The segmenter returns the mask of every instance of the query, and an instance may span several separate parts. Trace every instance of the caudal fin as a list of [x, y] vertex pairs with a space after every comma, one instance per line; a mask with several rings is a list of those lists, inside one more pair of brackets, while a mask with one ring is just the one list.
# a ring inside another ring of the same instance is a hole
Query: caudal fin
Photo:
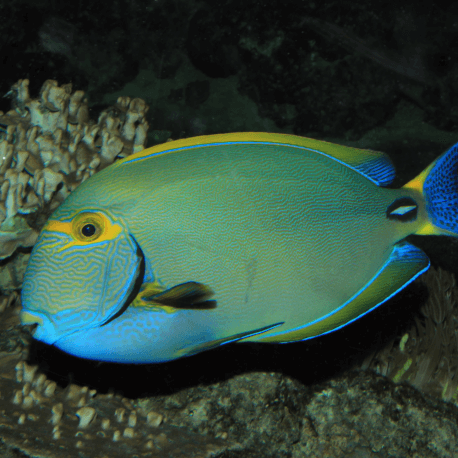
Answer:
[[424, 196], [428, 221], [417, 233], [421, 235], [445, 235], [458, 236], [458, 142], [439, 157], [419, 175], [414, 179], [405, 185], [404, 188], [414, 189], [421, 192]]

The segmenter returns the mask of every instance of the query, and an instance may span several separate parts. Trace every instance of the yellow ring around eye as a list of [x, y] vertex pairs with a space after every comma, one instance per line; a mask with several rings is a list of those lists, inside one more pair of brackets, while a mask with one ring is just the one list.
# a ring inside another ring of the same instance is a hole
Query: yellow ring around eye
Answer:
[[114, 240], [121, 234], [123, 230], [120, 224], [111, 220], [104, 213], [95, 211], [85, 211], [75, 215], [70, 221], [49, 220], [42, 231], [60, 233], [65, 234], [71, 237], [72, 241], [64, 245], [59, 251], [61, 251], [73, 246], [89, 246], [94, 242], [99, 243]]
[[105, 234], [105, 219], [100, 215], [96, 213], [88, 212], [83, 212], [78, 215], [73, 219], [72, 224], [72, 234], [74, 238], [82, 242], [91, 242], [96, 240], [100, 237]]

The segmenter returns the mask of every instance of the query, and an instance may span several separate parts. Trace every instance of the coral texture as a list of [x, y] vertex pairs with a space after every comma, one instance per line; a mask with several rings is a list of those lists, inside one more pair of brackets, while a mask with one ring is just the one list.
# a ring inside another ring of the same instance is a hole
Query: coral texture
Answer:
[[72, 92], [71, 84], [59, 86], [56, 81], [48, 80], [43, 84], [38, 99], [32, 99], [28, 92], [29, 81], [25, 79], [17, 82], [8, 94], [12, 99], [12, 110], [0, 115], [0, 259], [11, 255], [18, 246], [32, 246], [38, 233], [27, 224], [26, 215], [34, 216], [44, 210], [48, 213], [54, 209], [82, 182], [120, 157], [124, 157], [144, 148], [148, 126], [145, 117], [148, 107], [143, 100], [121, 97], [114, 106], [102, 112], [97, 123], [90, 120], [83, 90]]

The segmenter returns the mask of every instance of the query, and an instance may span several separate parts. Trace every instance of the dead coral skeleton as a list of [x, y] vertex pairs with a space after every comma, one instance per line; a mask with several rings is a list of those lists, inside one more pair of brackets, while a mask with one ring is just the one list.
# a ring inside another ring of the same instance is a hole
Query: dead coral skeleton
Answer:
[[426, 302], [420, 309], [420, 313], [415, 319], [415, 325], [397, 342], [393, 340], [376, 354], [371, 356], [372, 360], [364, 365], [397, 382], [407, 381], [418, 389], [447, 401], [456, 402], [458, 393], [458, 289], [453, 275], [440, 269], [431, 269], [417, 281], [423, 282], [428, 288], [429, 296]]
[[145, 117], [148, 107], [144, 100], [120, 97], [115, 105], [102, 112], [97, 123], [90, 120], [87, 102], [82, 91], [72, 92], [71, 84], [59, 86], [55, 80], [46, 80], [40, 91], [39, 98], [31, 99], [29, 92], [29, 80], [23, 79], [14, 84], [8, 94], [12, 99], [12, 109], [5, 114], [0, 111], [0, 260], [9, 257], [18, 246], [29, 247], [35, 243], [38, 233], [26, 223], [26, 215], [34, 215], [45, 210], [50, 213], [80, 184], [95, 173], [120, 158], [142, 150], [146, 141], [148, 126]]

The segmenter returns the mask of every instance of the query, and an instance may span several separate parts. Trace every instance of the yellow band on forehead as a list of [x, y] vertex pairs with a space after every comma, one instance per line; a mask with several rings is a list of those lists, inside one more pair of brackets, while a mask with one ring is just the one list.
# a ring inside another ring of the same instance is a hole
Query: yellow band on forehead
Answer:
[[64, 222], [53, 220], [49, 220], [45, 226], [43, 230], [45, 231], [52, 232], [58, 232], [63, 233], [69, 235], [71, 235], [72, 231], [72, 223], [70, 222]]

